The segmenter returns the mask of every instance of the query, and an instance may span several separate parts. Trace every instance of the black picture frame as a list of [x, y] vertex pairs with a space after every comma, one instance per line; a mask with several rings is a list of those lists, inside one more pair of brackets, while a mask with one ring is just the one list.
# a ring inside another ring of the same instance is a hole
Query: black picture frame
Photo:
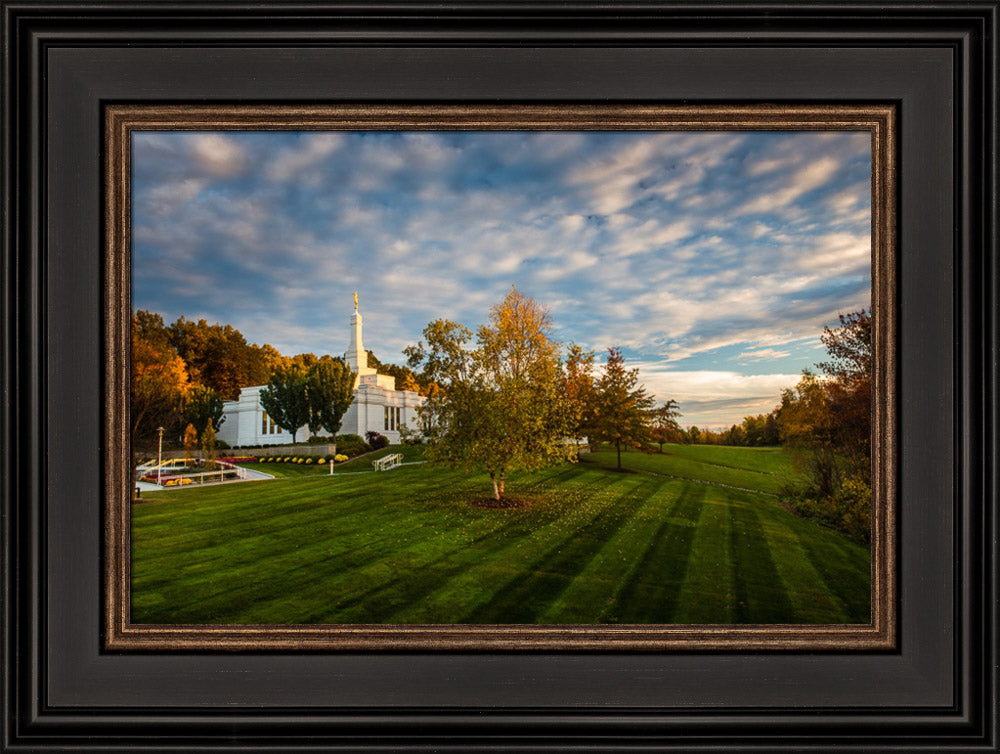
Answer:
[[[997, 75], [998, 3], [992, 2], [864, 3], [381, 3], [13, 2], [2, 0], [3, 108], [2, 548], [2, 750], [7, 751], [663, 750], [996, 751], [998, 743], [997, 662]], [[272, 102], [891, 102], [900, 112], [898, 228], [899, 508], [899, 642], [896, 650], [868, 652], [583, 653], [395, 652], [172, 653], [104, 651], [101, 642], [102, 363], [102, 107], [108, 103], [133, 102]]]

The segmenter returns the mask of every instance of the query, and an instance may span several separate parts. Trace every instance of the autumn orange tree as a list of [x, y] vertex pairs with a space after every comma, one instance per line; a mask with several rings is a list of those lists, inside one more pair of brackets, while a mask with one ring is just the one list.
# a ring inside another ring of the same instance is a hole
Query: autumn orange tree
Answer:
[[196, 450], [198, 445], [198, 433], [193, 424], [188, 423], [185, 429], [183, 437], [183, 444], [185, 451], [184, 461], [186, 466], [190, 465], [192, 458], [192, 451]]
[[230, 325], [209, 324], [203, 319], [194, 322], [181, 317], [167, 328], [170, 343], [188, 367], [192, 381], [210, 387], [224, 400], [236, 400], [242, 387], [264, 384], [275, 369], [287, 365], [288, 360], [281, 357], [273, 347], [248, 344], [242, 333]]
[[131, 370], [131, 404], [130, 413], [133, 448], [148, 449], [157, 435], [157, 428], [163, 426], [172, 430], [176, 428], [184, 402], [192, 389], [184, 361], [180, 358], [167, 339], [161, 317], [144, 312], [137, 312], [132, 319]]
[[595, 388], [593, 370], [595, 355], [594, 351], [586, 351], [575, 343], [571, 343], [567, 350], [562, 382], [562, 392], [565, 405], [567, 425], [567, 436], [573, 439], [579, 444], [584, 438], [588, 438], [592, 426]]
[[835, 328], [826, 327], [821, 338], [830, 359], [817, 365], [828, 377], [827, 384], [831, 411], [834, 417], [837, 440], [851, 473], [870, 485], [871, 477], [873, 356], [872, 341], [872, 318], [870, 312], [863, 310], [839, 315], [840, 326]]

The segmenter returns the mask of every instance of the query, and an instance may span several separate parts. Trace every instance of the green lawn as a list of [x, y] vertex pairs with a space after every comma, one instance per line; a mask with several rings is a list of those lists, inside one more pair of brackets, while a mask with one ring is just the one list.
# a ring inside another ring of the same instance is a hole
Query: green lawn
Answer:
[[[716, 448], [707, 456], [625, 454], [631, 474], [604, 469], [605, 453], [536, 474], [513, 475], [507, 491], [531, 502], [529, 507], [497, 510], [471, 506], [468, 500], [488, 494], [488, 478], [424, 465], [407, 466], [383, 473], [329, 475], [317, 472], [281, 479], [147, 493], [133, 508], [133, 621], [140, 623], [860, 623], [869, 622], [869, 553], [839, 534], [786, 512], [771, 496], [732, 487], [769, 491], [774, 483], [766, 465], [743, 470], [742, 483], [727, 487], [676, 477], [703, 472], [707, 481], [733, 480], [747, 449]], [[370, 469], [371, 456], [354, 462]]]
[[[664, 445], [664, 453], [622, 453], [622, 467], [630, 470], [666, 475], [683, 479], [700, 480], [774, 494], [778, 493], [782, 487], [799, 480], [790, 456], [779, 448], [750, 448], [700, 445]], [[617, 457], [613, 450], [602, 450], [583, 457], [584, 463], [594, 463], [608, 469], [616, 469]]]

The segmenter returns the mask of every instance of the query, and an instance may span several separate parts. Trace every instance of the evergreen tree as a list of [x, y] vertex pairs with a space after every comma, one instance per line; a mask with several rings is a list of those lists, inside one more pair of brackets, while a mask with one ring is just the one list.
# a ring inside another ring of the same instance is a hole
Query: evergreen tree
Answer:
[[594, 437], [599, 441], [614, 444], [617, 454], [617, 467], [621, 469], [621, 447], [645, 448], [650, 440], [650, 430], [649, 419], [654, 400], [639, 383], [638, 369], [627, 369], [620, 348], [610, 347], [602, 375], [595, 386], [593, 430]]

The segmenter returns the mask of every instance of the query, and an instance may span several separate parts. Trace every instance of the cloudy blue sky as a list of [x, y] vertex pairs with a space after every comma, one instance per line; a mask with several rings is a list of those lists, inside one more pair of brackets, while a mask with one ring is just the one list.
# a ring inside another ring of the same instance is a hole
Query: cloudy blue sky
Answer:
[[513, 285], [551, 309], [557, 338], [601, 352], [618, 344], [651, 393], [680, 401], [684, 425], [720, 427], [774, 407], [782, 388], [793, 385], [801, 371], [824, 357], [818, 335], [838, 314], [870, 305], [870, 135], [860, 132], [676, 132], [224, 132], [138, 132], [133, 134], [133, 308], [157, 311], [169, 322], [180, 316], [232, 324], [252, 342], [272, 344], [285, 354], [346, 351], [352, 292], [358, 290], [365, 323], [365, 345], [385, 361], [403, 362], [402, 352], [432, 319], [447, 317], [474, 328], [485, 321], [489, 309]]

